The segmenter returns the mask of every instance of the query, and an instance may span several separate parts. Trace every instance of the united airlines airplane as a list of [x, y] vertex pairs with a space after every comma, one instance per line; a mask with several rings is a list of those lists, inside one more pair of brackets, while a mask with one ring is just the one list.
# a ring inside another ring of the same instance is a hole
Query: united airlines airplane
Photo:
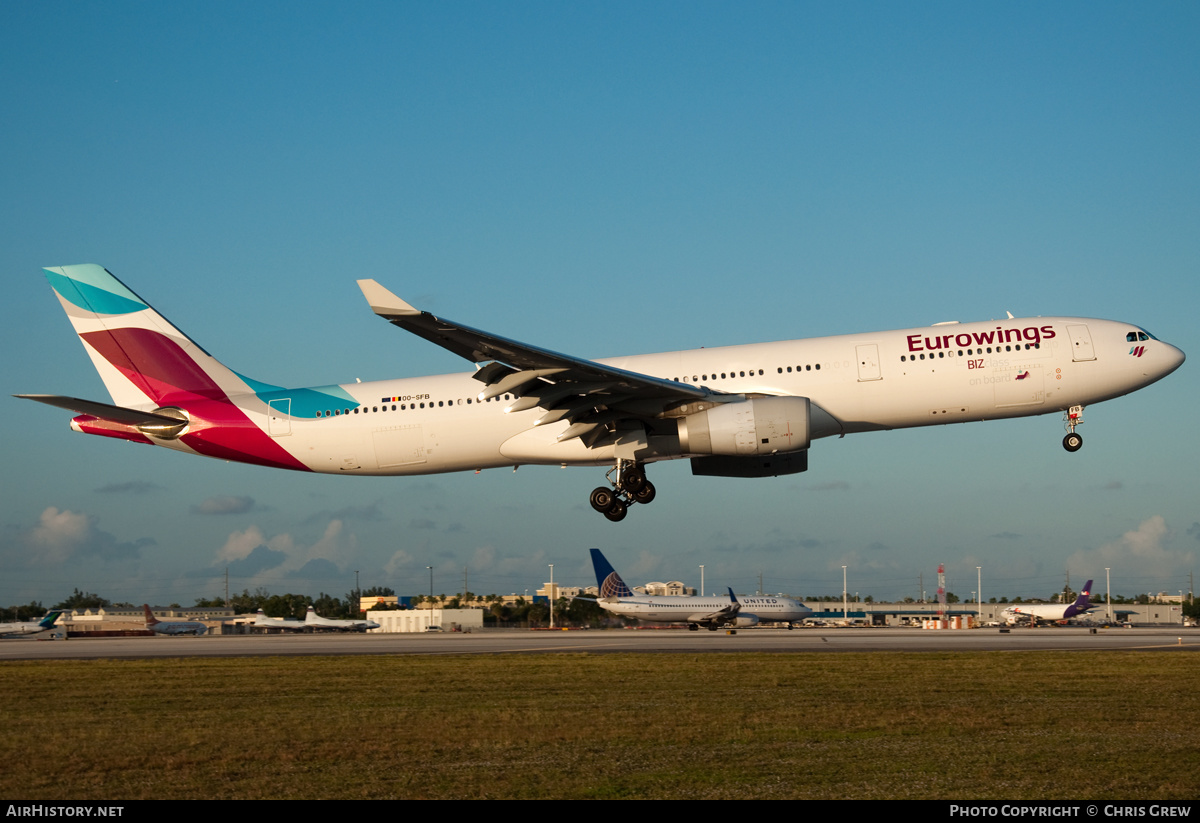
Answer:
[[614, 569], [598, 548], [590, 549], [599, 595], [597, 605], [615, 614], [650, 622], [687, 623], [689, 630], [697, 631], [701, 625], [714, 632], [721, 627], [746, 627], [756, 625], [763, 621], [786, 623], [790, 631], [793, 622], [811, 616], [812, 610], [795, 600], [779, 596], [736, 596], [729, 588], [727, 597], [683, 596], [652, 596], [635, 594]]
[[111, 395], [112, 404], [55, 395], [17, 395], [74, 411], [73, 430], [222, 459], [300, 471], [366, 475], [416, 475], [524, 465], [609, 466], [608, 484], [591, 492], [591, 506], [614, 522], [625, 518], [629, 505], [650, 503], [657, 493], [644, 468], [655, 461], [688, 458], [695, 475], [761, 478], [807, 471], [809, 446], [819, 438], [871, 431], [1063, 412], [1068, 452], [1080, 449], [1084, 407], [1138, 390], [1168, 375], [1184, 362], [1184, 353], [1131, 323], [1075, 317], [1044, 317], [936, 325], [929, 327], [590, 360], [541, 349], [417, 310], [371, 279], [358, 282], [375, 314], [476, 364], [470, 373], [291, 389], [255, 380], [225, 367], [100, 265], [48, 267], [45, 273]]
[[145, 628], [156, 634], [173, 635], [191, 635], [200, 636], [208, 633], [209, 627], [204, 623], [197, 621], [163, 621], [156, 618], [147, 603], [143, 605], [144, 611]]

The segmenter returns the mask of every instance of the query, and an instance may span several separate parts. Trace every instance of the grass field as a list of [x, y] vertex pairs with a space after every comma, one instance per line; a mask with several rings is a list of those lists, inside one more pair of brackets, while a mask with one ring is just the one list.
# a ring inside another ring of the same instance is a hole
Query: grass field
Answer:
[[435, 657], [404, 656], [17, 662], [0, 665], [0, 684], [6, 705], [0, 742], [0, 795], [7, 799], [65, 800], [335, 798], [745, 798], [1194, 799], [1200, 796], [1200, 655], [1187, 653], [996, 653], [755, 654]]

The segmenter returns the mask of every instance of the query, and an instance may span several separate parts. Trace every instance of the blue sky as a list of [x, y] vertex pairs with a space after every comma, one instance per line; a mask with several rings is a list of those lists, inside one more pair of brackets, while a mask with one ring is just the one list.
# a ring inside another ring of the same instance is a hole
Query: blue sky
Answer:
[[[0, 148], [0, 268], [7, 293], [0, 330], [6, 391], [108, 397], [39, 270], [41, 266], [100, 262], [233, 369], [281, 385], [310, 385], [465, 370], [462, 361], [373, 317], [352, 281], [371, 276], [422, 308], [543, 347], [594, 357], [1024, 315], [1070, 314], [1130, 320], [1197, 356], [1200, 246], [1200, 8], [1194, 4], [878, 3], [318, 3], [202, 4], [13, 2], [0, 5]], [[1116, 593], [1186, 589], [1200, 549], [1193, 363], [1158, 385], [1087, 411], [1082, 452], [1064, 453], [1058, 416], [857, 436], [814, 443], [809, 473], [770, 480], [692, 478], [686, 463], [652, 466], [659, 500], [612, 525], [586, 505], [604, 470], [540, 468], [412, 478], [312, 477], [185, 456], [69, 432], [69, 413], [7, 399], [0, 506], [0, 604], [61, 599], [77, 586], [117, 600], [188, 603], [230, 587], [344, 595], [354, 582], [425, 592], [432, 564], [436, 590], [485, 592], [524, 592], [547, 579], [591, 583], [586, 548], [600, 546], [629, 580], [677, 579], [719, 587], [809, 595], [840, 592], [843, 563], [853, 590], [880, 598], [911, 596], [946, 562], [952, 591], [968, 595], [982, 565], [985, 595], [1043, 595], [1111, 569]]]

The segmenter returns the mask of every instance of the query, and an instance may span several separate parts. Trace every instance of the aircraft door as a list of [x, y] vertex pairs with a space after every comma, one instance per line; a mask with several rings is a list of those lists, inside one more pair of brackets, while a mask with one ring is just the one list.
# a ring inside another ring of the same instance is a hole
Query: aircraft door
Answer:
[[858, 365], [858, 378], [859, 382], [878, 380], [882, 378], [877, 344], [864, 344], [855, 346]]
[[290, 425], [290, 398], [281, 398], [268, 401], [268, 434], [273, 437], [286, 436], [291, 434]]
[[1072, 343], [1072, 353], [1074, 361], [1086, 361], [1095, 359], [1095, 353], [1088, 328], [1085, 324], [1067, 325], [1067, 331]]

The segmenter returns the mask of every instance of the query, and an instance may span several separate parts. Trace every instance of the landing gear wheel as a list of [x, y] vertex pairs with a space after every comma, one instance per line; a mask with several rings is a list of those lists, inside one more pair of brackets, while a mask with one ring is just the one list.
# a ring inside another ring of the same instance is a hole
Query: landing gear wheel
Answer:
[[689, 623], [688, 626], [688, 630], [691, 631], [696, 631], [700, 630], [698, 625], [693, 623]]
[[654, 500], [656, 493], [655, 487], [648, 481], [643, 466], [632, 460], [618, 459], [613, 468], [609, 470], [606, 477], [612, 488], [598, 487], [592, 491], [589, 500], [591, 506], [614, 523], [624, 519], [628, 512], [629, 507], [636, 503], [647, 504]]
[[603, 512], [605, 516], [611, 521], [618, 522], [624, 519], [628, 510], [625, 502], [615, 497], [613, 503], [609, 509]]
[[1071, 432], [1066, 435], [1063, 440], [1063, 446], [1066, 451], [1071, 452], [1076, 452], [1082, 447], [1083, 441], [1081, 435]]
[[590, 495], [590, 504], [596, 511], [607, 514], [612, 508], [617, 499], [612, 490], [602, 487], [596, 487]]
[[648, 504], [654, 500], [656, 496], [656, 490], [654, 486], [650, 481], [646, 480], [641, 488], [632, 495], [632, 500], [637, 503], [642, 504]]
[[648, 483], [645, 473], [639, 468], [632, 468], [621, 473], [620, 482], [621, 489], [631, 495], [635, 495]]

